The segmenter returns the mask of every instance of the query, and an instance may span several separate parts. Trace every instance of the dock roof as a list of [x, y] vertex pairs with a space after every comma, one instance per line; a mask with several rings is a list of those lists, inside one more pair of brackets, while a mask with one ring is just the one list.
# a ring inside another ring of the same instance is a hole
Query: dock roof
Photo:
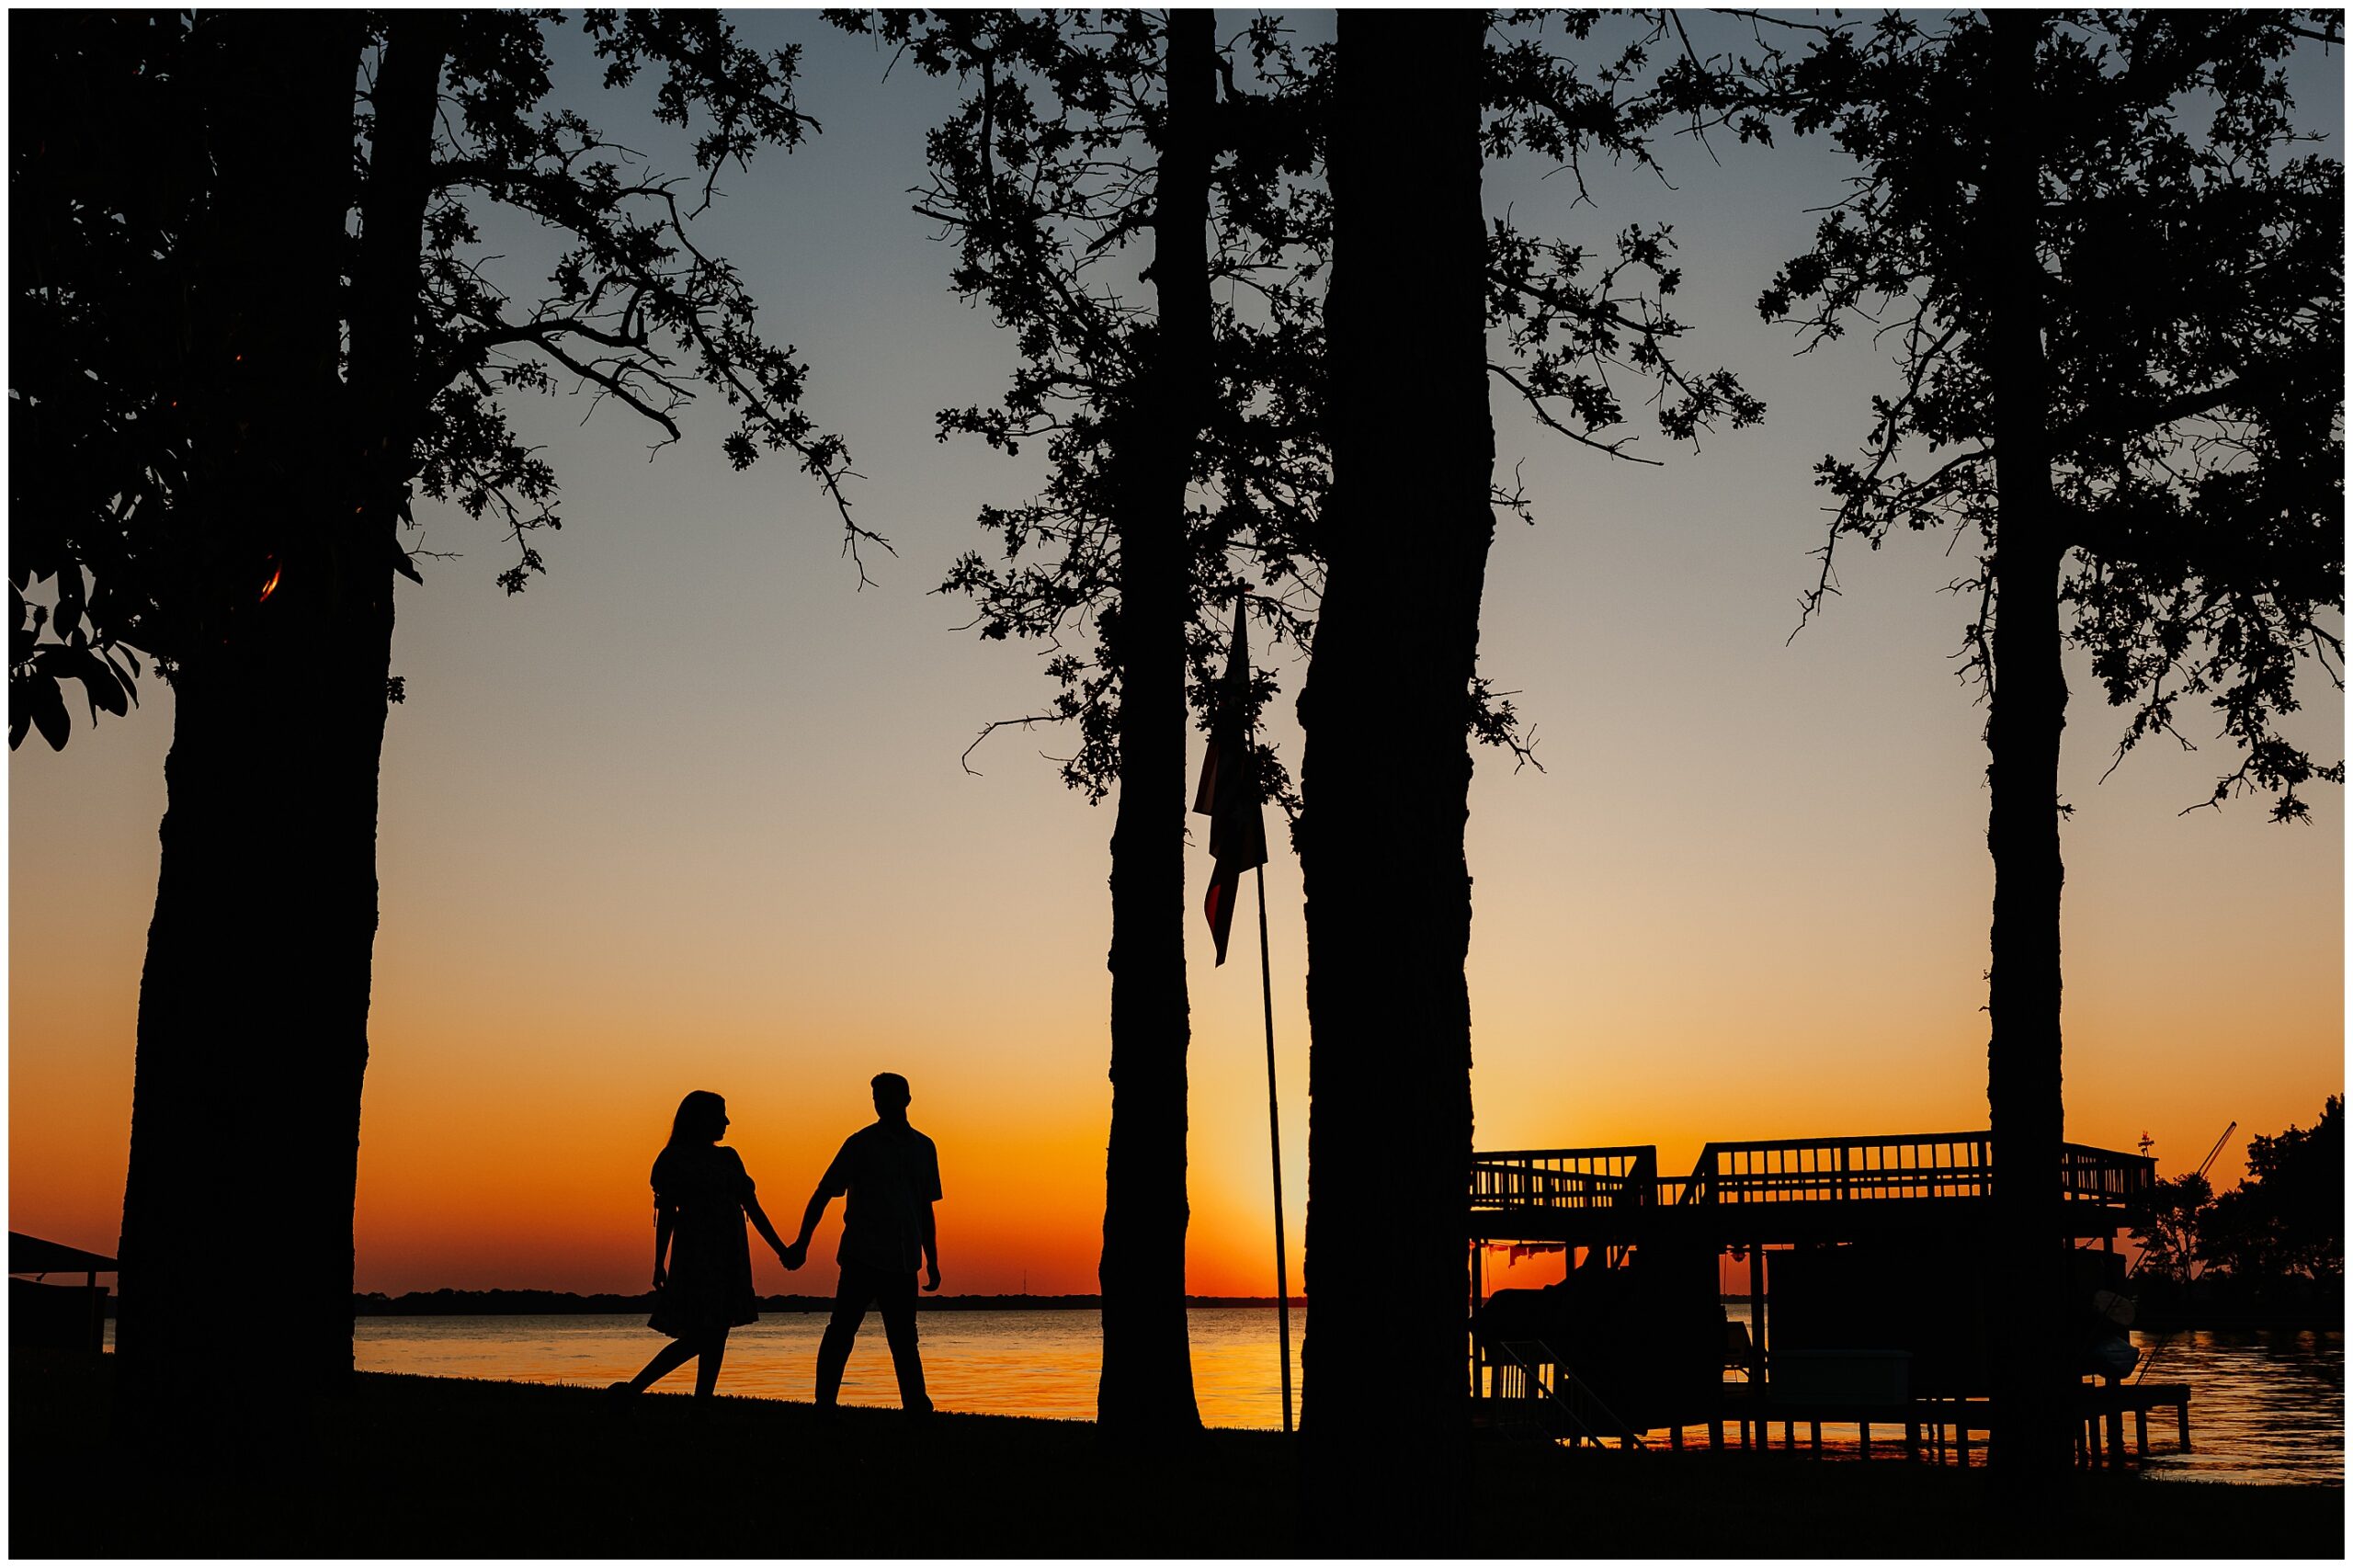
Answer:
[[30, 1235], [11, 1232], [8, 1238], [8, 1274], [15, 1275], [57, 1272], [67, 1273], [116, 1272], [119, 1266], [114, 1258]]

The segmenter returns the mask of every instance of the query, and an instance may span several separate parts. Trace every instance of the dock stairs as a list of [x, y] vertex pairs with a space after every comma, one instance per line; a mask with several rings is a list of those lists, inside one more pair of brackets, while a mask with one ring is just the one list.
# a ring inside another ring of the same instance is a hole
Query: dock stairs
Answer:
[[1643, 1437], [1630, 1427], [1540, 1339], [1514, 1339], [1495, 1344], [1495, 1364], [1499, 1372], [1496, 1397], [1489, 1403], [1495, 1414], [1496, 1435], [1566, 1439], [1574, 1445], [1604, 1446], [1603, 1439], [1613, 1439], [1620, 1449], [1647, 1448]]

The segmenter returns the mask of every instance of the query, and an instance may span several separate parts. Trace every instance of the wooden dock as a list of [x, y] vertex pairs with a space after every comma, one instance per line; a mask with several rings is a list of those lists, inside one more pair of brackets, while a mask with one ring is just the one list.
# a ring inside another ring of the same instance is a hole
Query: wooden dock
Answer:
[[[1971, 1269], [1991, 1225], [1995, 1174], [1991, 1134], [1974, 1131], [1708, 1143], [1688, 1175], [1662, 1175], [1654, 1145], [1505, 1151], [1474, 1154], [1468, 1187], [1472, 1396], [1493, 1430], [1544, 1429], [1573, 1442], [1625, 1447], [1663, 1429], [1673, 1449], [1697, 1426], [1712, 1445], [1769, 1449], [1775, 1426], [1784, 1447], [1819, 1451], [1824, 1423], [1856, 1426], [1867, 1457], [1877, 1427], [1909, 1458], [1967, 1463], [2000, 1418], [1988, 1395], [1986, 1300]], [[2140, 1155], [2069, 1143], [2055, 1172], [2052, 1246], [2071, 1253], [2070, 1272], [2086, 1282], [2121, 1283], [2114, 1236], [2142, 1216], [2154, 1182], [2154, 1162]], [[2146, 1454], [2150, 1411], [2172, 1408], [2182, 1448], [2189, 1444], [2187, 1384], [2082, 1383], [2079, 1455], [2086, 1464], [2122, 1460], [2124, 1415], [2133, 1416], [2134, 1453]], [[1484, 1291], [1483, 1257], [1488, 1248], [1536, 1243], [1567, 1251], [1570, 1278], [1543, 1290]], [[1747, 1263], [1750, 1323], [1725, 1326], [1715, 1296], [1724, 1254]], [[1699, 1346], [1709, 1309], [1729, 1346]]]

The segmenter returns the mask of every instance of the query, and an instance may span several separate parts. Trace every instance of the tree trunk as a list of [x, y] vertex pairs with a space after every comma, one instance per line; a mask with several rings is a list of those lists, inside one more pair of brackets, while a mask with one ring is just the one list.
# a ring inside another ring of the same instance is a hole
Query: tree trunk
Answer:
[[[204, 400], [203, 432], [184, 499], [207, 553], [174, 607], [186, 632], [173, 681], [176, 710], [157, 896], [142, 983], [131, 1142], [122, 1233], [119, 1343], [127, 1395], [148, 1428], [222, 1422], [270, 1430], [261, 1413], [279, 1394], [335, 1392], [349, 1379], [352, 1205], [376, 908], [374, 835], [392, 608], [384, 522], [361, 514], [339, 360], [341, 280], [352, 191], [353, 95], [361, 40], [358, 13], [223, 12], [204, 22], [208, 147], [216, 170], [215, 205], [189, 318], [193, 375], [183, 395]], [[225, 1364], [257, 1349], [270, 1358], [261, 1369]]]
[[1483, 13], [1342, 12], [1339, 88], [1331, 153], [1336, 272], [1329, 309], [1335, 490], [1324, 530], [1328, 578], [1300, 711], [1306, 735], [1302, 832], [1312, 1031], [1307, 1286], [1312, 1303], [1303, 1395], [1303, 1474], [1313, 1551], [1339, 1554], [1458, 1553], [1469, 1514], [1464, 1291], [1466, 1187], [1472, 1143], [1470, 1017], [1464, 971], [1472, 909], [1463, 840], [1471, 771], [1466, 733], [1484, 566], [1495, 527], [1490, 502], [1494, 445], [1486, 389], [1479, 99]]
[[2063, 552], [2047, 441], [2049, 380], [2040, 339], [2045, 280], [2037, 243], [2040, 209], [2034, 78], [2036, 44], [2047, 23], [2029, 12], [1992, 12], [1995, 85], [1988, 179], [1982, 208], [1987, 243], [1989, 345], [1997, 457], [1992, 680], [1988, 722], [1989, 848], [1995, 869], [1989, 994], [1988, 1096], [1995, 1160], [1994, 1233], [1987, 1261], [1994, 1272], [1994, 1397], [2001, 1416], [1992, 1452], [1996, 1467], [2029, 1485], [2063, 1480], [2072, 1460], [2069, 1374], [2063, 1335], [2065, 1256], [2058, 1197], [2063, 1142], [2061, 902], [2063, 875], [2059, 832], [2058, 767], [2066, 705], [2058, 597]]
[[1159, 307], [1150, 365], [1122, 423], [1117, 518], [1121, 596], [1108, 638], [1120, 668], [1120, 786], [1111, 856], [1111, 1111], [1101, 1262], [1103, 1364], [1097, 1418], [1106, 1437], [1153, 1440], [1199, 1429], [1185, 1307], [1186, 1260], [1188, 1002], [1185, 967], [1186, 640], [1190, 600], [1185, 510], [1196, 437], [1207, 410], [1210, 323], [1206, 234], [1215, 66], [1211, 12], [1182, 9], [1169, 14], [1167, 110], [1158, 175], [1152, 275]]
[[386, 42], [371, 96], [375, 119], [366, 187], [360, 197], [361, 238], [351, 287], [349, 380], [353, 412], [353, 449], [365, 493], [358, 501], [364, 531], [396, 545], [396, 524], [418, 465], [415, 441], [433, 389], [422, 386], [416, 323], [422, 289], [423, 225], [434, 176], [433, 153], [440, 74], [457, 33], [456, 12], [410, 9], [386, 17]]

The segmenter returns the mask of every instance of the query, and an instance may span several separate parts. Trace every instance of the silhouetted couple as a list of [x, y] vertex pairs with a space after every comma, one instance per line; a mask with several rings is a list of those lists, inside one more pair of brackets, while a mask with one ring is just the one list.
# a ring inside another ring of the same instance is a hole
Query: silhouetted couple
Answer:
[[813, 1234], [833, 1198], [847, 1195], [836, 1300], [816, 1358], [815, 1400], [821, 1411], [834, 1410], [847, 1360], [869, 1307], [880, 1305], [904, 1409], [929, 1413], [915, 1325], [916, 1269], [925, 1270], [924, 1290], [937, 1292], [940, 1285], [933, 1203], [941, 1197], [936, 1147], [907, 1121], [910, 1087], [902, 1075], [884, 1072], [870, 1080], [877, 1120], [847, 1139], [809, 1199], [796, 1240], [784, 1244], [756, 1200], [755, 1184], [735, 1151], [719, 1145], [729, 1123], [722, 1097], [707, 1091], [690, 1092], [679, 1105], [670, 1138], [651, 1173], [655, 1199], [655, 1306], [649, 1325], [673, 1338], [633, 1380], [610, 1385], [616, 1392], [639, 1392], [690, 1358], [697, 1359], [697, 1396], [712, 1394], [731, 1328], [757, 1319], [745, 1222], [747, 1218], [789, 1270], [801, 1267]]

